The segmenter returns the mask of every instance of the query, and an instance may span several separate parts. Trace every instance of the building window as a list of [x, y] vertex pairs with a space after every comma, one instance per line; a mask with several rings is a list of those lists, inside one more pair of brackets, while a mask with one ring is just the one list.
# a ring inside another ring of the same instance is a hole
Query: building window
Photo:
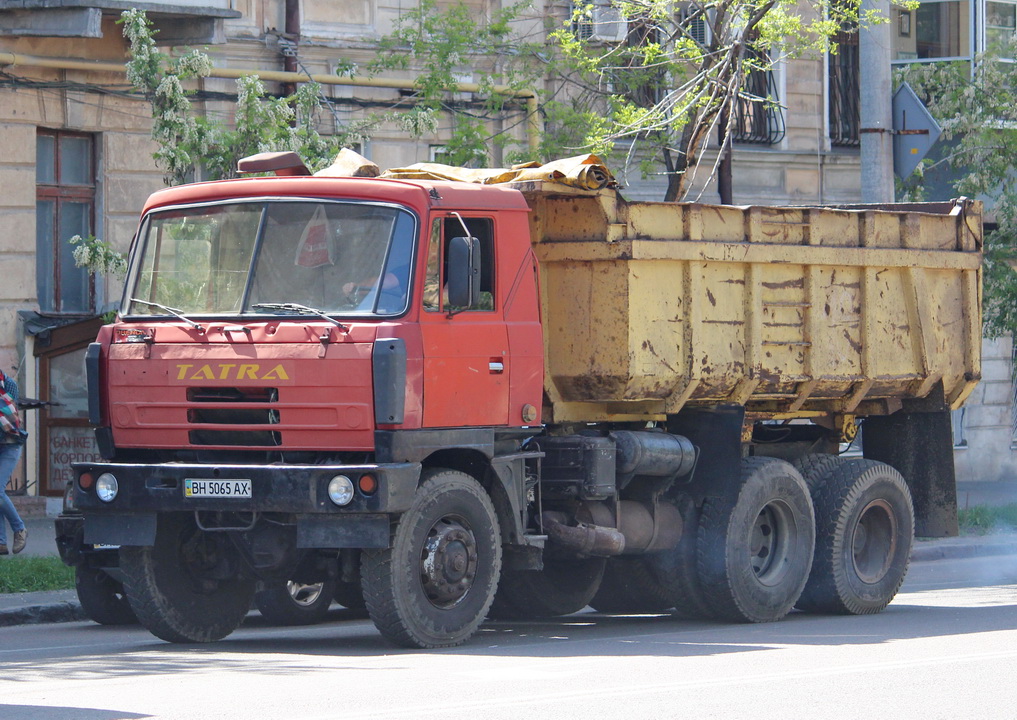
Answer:
[[[899, 9], [893, 11], [892, 39], [893, 61], [906, 62], [918, 60], [946, 60], [969, 59], [973, 55], [971, 3], [967, 0], [924, 0], [914, 11]], [[1013, 4], [1003, 2], [986, 2], [989, 18], [987, 24], [987, 35], [992, 24], [993, 6]], [[1005, 28], [1005, 12], [1000, 17]], [[1010, 35], [1014, 31], [1011, 24]], [[1010, 16], [1012, 22], [1013, 12]]]
[[838, 49], [837, 53], [829, 55], [828, 74], [828, 117], [831, 146], [857, 147], [860, 143], [859, 129], [860, 125], [859, 102], [860, 93], [859, 76], [859, 37], [856, 30], [839, 32], [834, 38]]
[[957, 448], [967, 447], [968, 443], [966, 435], [966, 408], [962, 408], [951, 411], [951, 424], [953, 436], [953, 445]]
[[87, 314], [93, 310], [94, 279], [84, 268], [76, 268], [69, 239], [76, 235], [86, 236], [94, 232], [96, 181], [94, 147], [94, 137], [88, 134], [46, 130], [39, 130], [37, 137], [37, 284], [40, 311]]
[[914, 39], [918, 59], [932, 58], [965, 57], [970, 56], [970, 46], [968, 42], [968, 34], [965, 30], [968, 18], [967, 3], [957, 2], [926, 3], [921, 4], [916, 11], [916, 33]]
[[[784, 119], [779, 104], [779, 93], [773, 71], [753, 68], [748, 72], [734, 105], [735, 116], [732, 138], [733, 142], [757, 144], [777, 144], [785, 137]], [[770, 66], [770, 60], [767, 53], [749, 51], [757, 55], [761, 65]]]
[[38, 361], [40, 398], [48, 403], [38, 410], [38, 433], [33, 437], [39, 448], [39, 494], [60, 497], [74, 474], [71, 462], [95, 462], [100, 460], [94, 433], [89, 422], [84, 357], [88, 344], [94, 340], [103, 321], [94, 317], [50, 330], [48, 342], [42, 343], [37, 336], [34, 351]]
[[986, 2], [986, 12], [985, 37], [987, 49], [992, 49], [1005, 47], [1007, 43], [1012, 41], [1017, 33], [1017, 2], [1000, 2]]

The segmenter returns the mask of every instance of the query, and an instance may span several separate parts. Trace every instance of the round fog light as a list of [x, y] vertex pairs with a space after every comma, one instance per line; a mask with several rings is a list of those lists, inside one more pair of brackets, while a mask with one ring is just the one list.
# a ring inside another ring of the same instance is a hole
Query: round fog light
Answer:
[[96, 493], [99, 499], [104, 502], [112, 502], [117, 496], [119, 489], [117, 480], [113, 474], [109, 473], [103, 473], [96, 479], [95, 486]]
[[328, 494], [331, 501], [338, 506], [346, 506], [352, 501], [354, 494], [354, 485], [350, 478], [344, 475], [337, 475], [330, 480], [328, 487]]

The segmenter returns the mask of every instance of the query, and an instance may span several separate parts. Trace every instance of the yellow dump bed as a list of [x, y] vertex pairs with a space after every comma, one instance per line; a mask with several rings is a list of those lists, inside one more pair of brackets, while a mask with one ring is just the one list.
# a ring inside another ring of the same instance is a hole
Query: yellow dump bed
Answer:
[[750, 412], [778, 418], [819, 414], [885, 414], [899, 408], [902, 399], [925, 397], [942, 385], [946, 401], [959, 407], [980, 377], [982, 209], [970, 201], [842, 208], [741, 207], [625, 201], [615, 190], [587, 191], [543, 183], [519, 183], [530, 205], [532, 238], [541, 269], [546, 361], [546, 422], [656, 418], [689, 405], [745, 404]]

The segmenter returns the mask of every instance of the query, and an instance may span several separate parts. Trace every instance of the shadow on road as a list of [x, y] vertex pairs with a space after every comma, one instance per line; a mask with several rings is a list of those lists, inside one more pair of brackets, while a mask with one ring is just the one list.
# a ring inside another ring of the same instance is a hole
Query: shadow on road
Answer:
[[[23, 663], [13, 656], [5, 662], [7, 682], [51, 677], [69, 680], [102, 677], [136, 677], [159, 674], [180, 675], [213, 669], [278, 677], [322, 668], [321, 657], [330, 657], [329, 670], [393, 669], [391, 656], [429, 654], [440, 656], [539, 658], [614, 656], [698, 657], [800, 646], [875, 645], [892, 641], [983, 633], [1013, 628], [1017, 585], [905, 593], [881, 614], [866, 616], [822, 616], [795, 612], [780, 622], [754, 625], [693, 621], [669, 615], [609, 616], [591, 612], [536, 622], [488, 622], [465, 647], [428, 651], [398, 650], [386, 644], [369, 621], [352, 617], [350, 610], [334, 609], [328, 622], [314, 627], [274, 628], [254, 613], [240, 630], [219, 643], [195, 645], [169, 644], [153, 638], [139, 628], [78, 627], [74, 632], [94, 634], [94, 641], [75, 655], [68, 656], [66, 647], [27, 651]], [[363, 663], [365, 658], [388, 656], [383, 666]], [[115, 717], [105, 711], [95, 710], [95, 720]], [[28, 715], [4, 713], [0, 705], [0, 717], [32, 718]]]

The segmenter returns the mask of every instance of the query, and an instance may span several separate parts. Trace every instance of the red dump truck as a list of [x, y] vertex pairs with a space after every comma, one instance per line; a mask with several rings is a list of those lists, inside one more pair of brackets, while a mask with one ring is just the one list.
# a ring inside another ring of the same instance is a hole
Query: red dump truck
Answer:
[[[975, 202], [826, 208], [743, 207], [627, 202], [611, 187], [576, 187], [539, 174], [500, 185], [447, 180], [426, 172], [375, 178], [308, 176], [297, 159], [249, 159], [247, 169], [275, 168], [278, 176], [193, 184], [158, 191], [147, 202], [134, 243], [120, 316], [87, 351], [90, 414], [104, 462], [77, 464], [72, 496], [88, 547], [119, 546], [119, 574], [133, 612], [155, 636], [179, 643], [225, 638], [244, 620], [257, 587], [337, 582], [361, 596], [380, 634], [397, 646], [433, 648], [466, 642], [484, 620], [562, 616], [590, 606], [601, 612], [666, 611], [736, 622], [776, 621], [792, 610], [856, 614], [879, 612], [892, 600], [907, 572], [913, 536], [957, 533], [950, 417], [979, 380], [981, 207]], [[841, 455], [860, 429], [862, 453]]]

